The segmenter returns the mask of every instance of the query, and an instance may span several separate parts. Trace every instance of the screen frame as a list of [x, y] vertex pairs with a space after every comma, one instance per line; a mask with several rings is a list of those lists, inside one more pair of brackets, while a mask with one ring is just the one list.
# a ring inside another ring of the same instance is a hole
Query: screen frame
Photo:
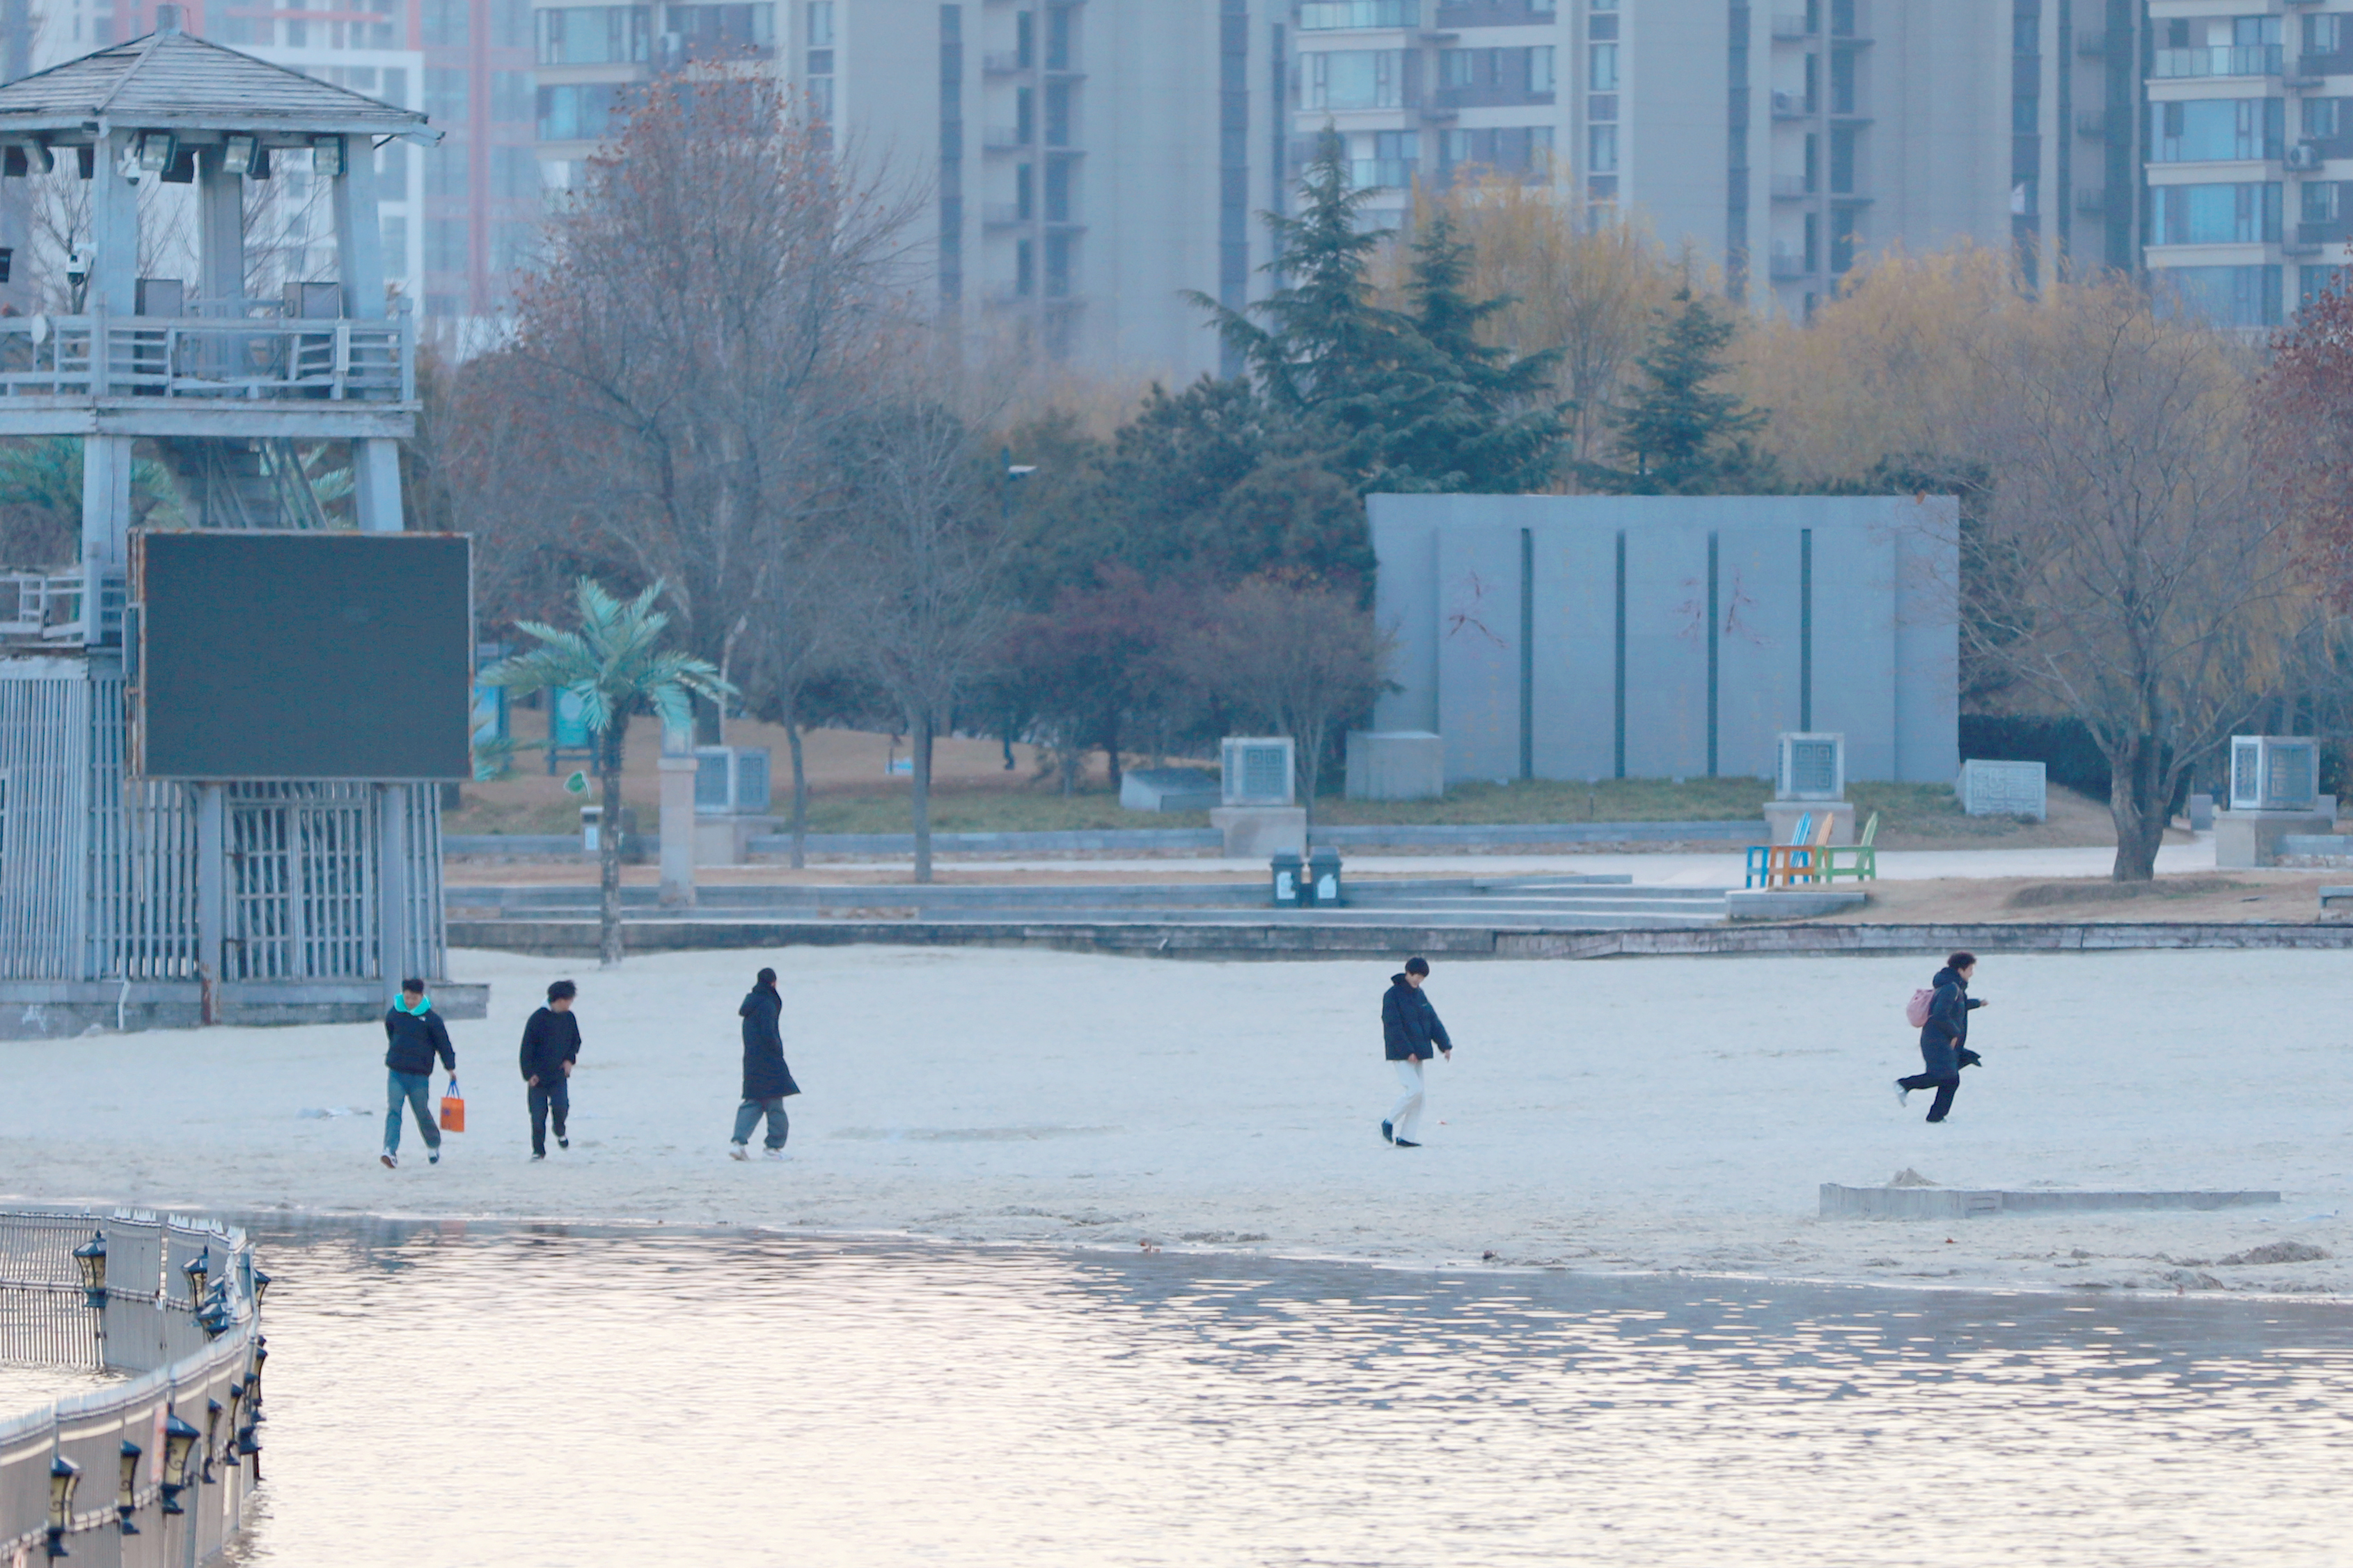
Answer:
[[[470, 701], [478, 671], [477, 612], [472, 535], [461, 532], [413, 531], [370, 532], [341, 528], [326, 530], [246, 529], [130, 529], [124, 620], [124, 720], [127, 731], [124, 754], [127, 776], [142, 780], [203, 784], [249, 783], [394, 784], [424, 785], [470, 782], [472, 733]], [[147, 760], [146, 677], [152, 667], [146, 595], [147, 542], [152, 536], [182, 539], [193, 536], [209, 539], [458, 542], [465, 550], [466, 699], [455, 722], [467, 742], [469, 765], [463, 773], [318, 774], [247, 771], [233, 773], [150, 773]]]

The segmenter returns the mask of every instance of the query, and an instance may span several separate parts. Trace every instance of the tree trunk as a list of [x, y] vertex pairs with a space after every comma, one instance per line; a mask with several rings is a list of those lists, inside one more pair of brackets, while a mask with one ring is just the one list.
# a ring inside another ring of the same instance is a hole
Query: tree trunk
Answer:
[[1107, 760], [1107, 773], [1110, 789], [1115, 796], [1120, 791], [1123, 784], [1123, 772], [1120, 749], [1121, 737], [1117, 711], [1113, 710], [1106, 717], [1103, 732], [1103, 744]]
[[613, 727], [597, 738], [603, 803], [599, 838], [600, 882], [600, 967], [616, 968], [623, 959], [620, 881], [622, 801], [621, 734], [627, 719], [616, 713]]
[[788, 701], [786, 721], [792, 772], [792, 801], [790, 823], [792, 868], [805, 868], [808, 794], [804, 758], [803, 740], [795, 708]]
[[2155, 735], [2142, 734], [2132, 737], [2112, 757], [2111, 813], [2118, 841], [2111, 879], [2118, 882], [2143, 882], [2154, 879], [2154, 861], [2163, 838], [2168, 815], [2161, 747]]
[[913, 770], [912, 807], [914, 845], [914, 881], [920, 885], [932, 882], [932, 845], [929, 804], [932, 764], [932, 715], [926, 710], [913, 714], [911, 729]]

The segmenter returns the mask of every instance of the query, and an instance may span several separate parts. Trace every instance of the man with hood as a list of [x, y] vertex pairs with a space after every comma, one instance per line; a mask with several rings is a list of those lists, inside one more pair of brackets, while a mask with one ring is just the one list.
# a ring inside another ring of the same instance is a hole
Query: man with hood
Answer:
[[765, 1112], [767, 1123], [764, 1157], [782, 1162], [790, 1128], [783, 1100], [800, 1092], [789, 1070], [782, 1050], [780, 1026], [781, 1004], [774, 969], [763, 967], [758, 973], [755, 984], [739, 1007], [743, 1047], [742, 1101], [737, 1113], [729, 1153], [735, 1161], [749, 1159], [748, 1140]]
[[1924, 1072], [1895, 1080], [1898, 1105], [1908, 1104], [1908, 1094], [1914, 1090], [1933, 1089], [1936, 1091], [1926, 1120], [1932, 1124], [1946, 1121], [1958, 1086], [1960, 1068], [1982, 1059], [1967, 1047], [1969, 1012], [1989, 1003], [1969, 997], [1967, 991], [1977, 963], [1975, 954], [1957, 951], [1932, 980], [1934, 994], [1927, 1022], [1922, 1027], [1919, 1044], [1924, 1061]]
[[441, 1134], [428, 1105], [431, 1075], [437, 1057], [453, 1075], [456, 1055], [443, 1019], [432, 1007], [422, 978], [403, 979], [399, 995], [384, 1019], [387, 1037], [388, 1101], [384, 1148], [379, 1160], [385, 1168], [396, 1168], [403, 1101], [407, 1101], [428, 1152], [428, 1163], [438, 1163], [441, 1156]]
[[1424, 957], [1409, 957], [1402, 973], [1394, 975], [1382, 1006], [1386, 1058], [1394, 1067], [1403, 1091], [1379, 1129], [1384, 1140], [1402, 1148], [1419, 1147], [1416, 1134], [1424, 1104], [1423, 1066], [1434, 1048], [1451, 1060], [1451, 1041], [1422, 988], [1430, 970]]

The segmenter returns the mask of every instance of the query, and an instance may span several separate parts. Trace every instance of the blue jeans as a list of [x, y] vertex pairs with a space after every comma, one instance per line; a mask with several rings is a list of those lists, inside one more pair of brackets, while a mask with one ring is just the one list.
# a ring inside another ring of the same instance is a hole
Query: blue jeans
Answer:
[[397, 1152], [401, 1132], [400, 1114], [404, 1100], [411, 1107], [421, 1135], [428, 1148], [438, 1149], [442, 1137], [428, 1105], [431, 1073], [411, 1074], [389, 1070], [385, 1148], [389, 1152]]
[[739, 1144], [745, 1143], [765, 1112], [768, 1128], [764, 1145], [770, 1150], [783, 1149], [788, 1138], [789, 1123], [782, 1096], [764, 1100], [742, 1101], [735, 1118], [733, 1141]]

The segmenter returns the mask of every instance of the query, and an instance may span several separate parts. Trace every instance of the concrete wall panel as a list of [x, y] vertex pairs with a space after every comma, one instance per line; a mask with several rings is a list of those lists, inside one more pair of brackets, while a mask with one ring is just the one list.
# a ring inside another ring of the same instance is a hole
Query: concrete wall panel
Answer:
[[1513, 779], [1520, 775], [1521, 531], [1517, 527], [1483, 523], [1443, 529], [1439, 534], [1439, 731], [1446, 739], [1447, 781]]

